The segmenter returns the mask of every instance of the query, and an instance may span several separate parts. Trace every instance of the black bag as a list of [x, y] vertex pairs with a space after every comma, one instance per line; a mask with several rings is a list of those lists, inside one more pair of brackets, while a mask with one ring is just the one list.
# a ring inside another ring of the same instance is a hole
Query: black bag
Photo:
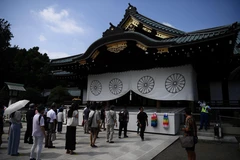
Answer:
[[44, 119], [44, 125], [45, 131], [48, 131], [48, 125], [50, 121], [50, 118], [49, 118], [45, 115], [42, 116], [41, 114], [39, 117], [39, 126], [40, 124], [41, 117], [45, 118]]
[[95, 110], [94, 113], [91, 117], [88, 118], [88, 127], [91, 128], [93, 117], [94, 119]]
[[194, 137], [192, 136], [182, 136], [184, 137], [180, 137], [181, 146], [184, 148], [189, 148], [194, 146]]

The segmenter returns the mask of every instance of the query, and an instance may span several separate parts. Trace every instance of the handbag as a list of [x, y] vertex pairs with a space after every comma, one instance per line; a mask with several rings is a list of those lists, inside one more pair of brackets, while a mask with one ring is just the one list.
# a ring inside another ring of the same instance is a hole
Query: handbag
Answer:
[[181, 146], [184, 148], [189, 148], [194, 146], [194, 137], [192, 136], [182, 136], [184, 137], [180, 137]]
[[56, 133], [52, 133], [51, 138], [52, 141], [55, 141], [56, 139]]
[[92, 116], [88, 118], [88, 127], [91, 128], [93, 119], [95, 114], [95, 110]]
[[75, 117], [69, 117], [67, 120], [67, 125], [70, 126], [78, 126], [78, 119]]

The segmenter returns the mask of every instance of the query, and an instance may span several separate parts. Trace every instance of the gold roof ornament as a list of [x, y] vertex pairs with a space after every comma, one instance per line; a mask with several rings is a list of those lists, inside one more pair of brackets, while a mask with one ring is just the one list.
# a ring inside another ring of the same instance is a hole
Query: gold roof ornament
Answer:
[[153, 30], [145, 25], [144, 24], [142, 29], [147, 32], [151, 33], [152, 31]]
[[160, 38], [164, 38], [162, 39], [166, 38], [168, 38], [172, 37], [168, 35], [161, 32], [157, 31], [156, 35], [154, 35]]
[[147, 46], [144, 45], [138, 42], [136, 45], [136, 46], [145, 51], [147, 50]]
[[123, 41], [119, 42], [110, 44], [107, 45], [107, 50], [113, 53], [118, 53], [124, 50], [127, 46], [127, 41]]
[[136, 26], [137, 28], [139, 24], [139, 22], [137, 20], [131, 17], [130, 17], [127, 22], [126, 22], [124, 26], [125, 30], [130, 30], [134, 31]]
[[91, 57], [93, 60], [98, 56], [100, 52], [97, 50], [96, 50]]
[[78, 62], [82, 65], [86, 64], [86, 60], [81, 60]]
[[169, 53], [168, 48], [166, 47], [164, 48], [157, 48], [158, 52], [156, 52], [161, 54], [164, 53]]

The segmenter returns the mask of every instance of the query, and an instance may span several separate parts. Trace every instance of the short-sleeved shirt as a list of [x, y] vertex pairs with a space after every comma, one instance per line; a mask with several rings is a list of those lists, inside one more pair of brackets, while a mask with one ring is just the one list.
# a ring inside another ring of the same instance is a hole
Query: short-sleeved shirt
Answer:
[[197, 135], [197, 130], [196, 123], [193, 117], [192, 116], [188, 118], [186, 118], [185, 126], [186, 125], [185, 127], [188, 128], [188, 131], [184, 132], [187, 133], [185, 134], [189, 136], [193, 136]]
[[63, 112], [58, 112], [57, 117], [57, 121], [59, 122], [63, 122]]
[[[100, 115], [98, 111], [96, 109], [96, 111], [91, 110], [89, 114], [89, 118], [92, 118], [93, 114], [94, 114], [94, 118], [93, 116], [91, 128], [98, 128], [98, 121], [100, 121]], [[95, 112], [95, 115], [94, 113]]]
[[56, 119], [56, 112], [52, 109], [47, 112], [47, 117], [50, 118], [50, 123], [54, 122], [54, 119]]
[[84, 114], [83, 118], [84, 120], [88, 120], [89, 116], [90, 110], [91, 109], [87, 108], [82, 112], [84, 113], [83, 116]]
[[110, 111], [106, 111], [106, 124], [109, 125], [114, 125], [116, 120], [116, 112], [112, 110], [108, 110]]
[[40, 114], [38, 112], [33, 118], [33, 125], [32, 136], [38, 137], [43, 136], [44, 136], [44, 134], [41, 128], [41, 126], [44, 127], [44, 118], [42, 115], [39, 122], [39, 118]]
[[148, 117], [146, 113], [144, 112], [139, 112], [137, 116], [137, 118], [139, 121], [141, 125], [146, 125], [146, 122]]

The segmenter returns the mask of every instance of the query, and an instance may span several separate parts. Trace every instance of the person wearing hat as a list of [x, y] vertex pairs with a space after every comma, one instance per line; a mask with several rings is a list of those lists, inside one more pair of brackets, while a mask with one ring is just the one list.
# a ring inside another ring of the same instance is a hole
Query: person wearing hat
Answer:
[[36, 104], [32, 103], [30, 104], [29, 105], [29, 109], [26, 114], [27, 126], [27, 130], [26, 128], [24, 139], [24, 143], [26, 143], [33, 144], [32, 131], [33, 122], [33, 118], [35, 114], [35, 105]]
[[[43, 105], [39, 105], [37, 109], [38, 111], [38, 112], [33, 118], [33, 128], [32, 135], [34, 140], [33, 143], [31, 150], [30, 156], [30, 160], [39, 160], [40, 158], [41, 152], [42, 150], [43, 140], [46, 136], [45, 129], [44, 125], [45, 125], [43, 114], [44, 114], [45, 107]], [[34, 157], [34, 153], [36, 148], [37, 148], [36, 158], [32, 158]]]

